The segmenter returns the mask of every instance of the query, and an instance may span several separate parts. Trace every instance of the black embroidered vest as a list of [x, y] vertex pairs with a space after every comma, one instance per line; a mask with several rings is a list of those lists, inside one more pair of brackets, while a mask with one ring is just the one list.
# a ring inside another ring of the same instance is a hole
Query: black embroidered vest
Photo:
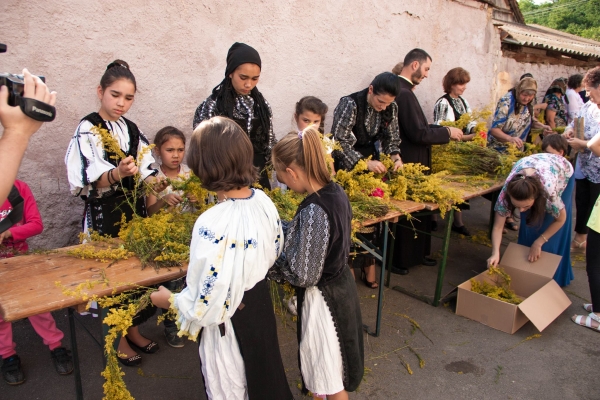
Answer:
[[375, 136], [370, 135], [365, 125], [365, 117], [367, 112], [368, 104], [367, 100], [368, 88], [358, 92], [354, 93], [347, 96], [353, 99], [357, 107], [356, 118], [352, 131], [357, 140], [353, 148], [365, 157], [373, 156], [373, 159], [379, 159], [379, 154], [375, 146], [375, 142], [381, 139], [383, 130], [387, 128], [392, 119], [393, 112], [392, 107], [388, 107], [384, 110], [380, 112], [382, 119], [380, 128], [377, 135]]

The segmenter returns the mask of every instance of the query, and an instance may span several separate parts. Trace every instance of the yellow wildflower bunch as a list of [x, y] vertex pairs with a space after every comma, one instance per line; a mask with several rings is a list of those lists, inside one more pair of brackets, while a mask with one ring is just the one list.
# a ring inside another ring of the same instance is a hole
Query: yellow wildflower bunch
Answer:
[[478, 125], [474, 131], [477, 133], [483, 131], [487, 131], [485, 121], [487, 121], [492, 114], [490, 108], [486, 106], [486, 108], [479, 110], [473, 110], [473, 112], [462, 114], [458, 121], [444, 121], [439, 124], [443, 126], [454, 127], [462, 130], [466, 128], [472, 121], [478, 121]]
[[134, 253], [129, 251], [122, 245], [117, 247], [99, 248], [91, 244], [85, 244], [76, 248], [69, 250], [67, 254], [83, 259], [95, 259], [101, 262], [105, 262], [108, 260], [116, 260], [127, 259], [135, 255]]
[[184, 193], [185, 201], [181, 208], [185, 207], [185, 202], [189, 202], [189, 198], [195, 199], [194, 208], [200, 213], [204, 212], [215, 204], [214, 202], [210, 201], [210, 197], [212, 194], [216, 198], [216, 194], [203, 188], [200, 179], [191, 172], [189, 178], [180, 177], [183, 179], [167, 180], [174, 190], [181, 191]]
[[102, 143], [104, 150], [109, 153], [114, 153], [111, 157], [112, 159], [119, 160], [126, 158], [125, 154], [121, 149], [119, 144], [115, 137], [111, 133], [111, 132], [101, 127], [101, 125], [90, 127], [90, 132], [99, 137]]
[[[150, 296], [156, 289], [139, 286], [133, 289], [114, 296], [99, 297], [95, 295], [90, 295], [88, 291], [100, 283], [106, 286], [110, 284], [104, 271], [102, 271], [102, 279], [93, 281], [87, 280], [77, 285], [75, 289], [66, 288], [60, 281], [55, 282], [56, 287], [62, 288], [65, 295], [77, 298], [88, 302], [88, 308], [91, 301], [97, 301], [100, 307], [108, 310], [108, 315], [101, 321], [109, 327], [104, 343], [104, 350], [106, 357], [106, 367], [101, 374], [105, 380], [103, 385], [104, 395], [103, 400], [112, 400], [116, 399], [133, 400], [133, 396], [129, 392], [123, 380], [124, 373], [121, 369], [117, 359], [119, 355], [115, 347], [115, 343], [121, 336], [126, 334], [128, 329], [133, 325], [133, 317], [151, 303]], [[112, 284], [115, 288], [120, 285]]]
[[333, 139], [333, 135], [331, 134], [324, 134], [320, 135], [321, 141], [323, 148], [326, 162], [329, 172], [332, 173], [334, 172], [332, 168], [334, 161], [332, 154], [333, 151], [342, 151], [341, 145]]
[[388, 184], [392, 189], [392, 198], [399, 200], [410, 200], [416, 202], [429, 202], [436, 203], [439, 207], [442, 218], [444, 218], [446, 212], [453, 206], [464, 202], [461, 191], [455, 189], [444, 187], [448, 173], [447, 170], [432, 174], [427, 174], [429, 168], [417, 163], [406, 163], [404, 167], [393, 174]]
[[501, 267], [490, 267], [487, 272], [488, 275], [492, 277], [493, 283], [485, 281], [480, 282], [480, 281], [473, 279], [470, 280], [471, 284], [471, 289], [472, 291], [501, 301], [513, 304], [519, 304], [523, 301], [510, 287], [511, 278]]
[[189, 213], [177, 213], [159, 212], [146, 219], [135, 215], [131, 221], [125, 223], [123, 215], [122, 226], [119, 232], [119, 237], [123, 242], [125, 248], [134, 253], [140, 260], [143, 266], [151, 263], [155, 268], [177, 266], [189, 260], [189, 244], [191, 240], [193, 226], [197, 218], [197, 214]]
[[[363, 221], [384, 216], [391, 210], [395, 208], [390, 201], [390, 189], [387, 183], [382, 180], [386, 174], [376, 174], [368, 170], [367, 163], [368, 159], [360, 159], [351, 171], [339, 170], [336, 172], [335, 181], [341, 185], [345, 191], [349, 199], [352, 209], [353, 214], [352, 227], [352, 237], [354, 240], [356, 232], [360, 231], [362, 226]], [[392, 168], [393, 163], [389, 157], [385, 160], [382, 156], [381, 162]]]
[[513, 144], [511, 143], [507, 145], [505, 152], [500, 154], [501, 163], [496, 170], [496, 174], [498, 178], [506, 178], [511, 171], [515, 163], [520, 159], [527, 156], [540, 152], [541, 150], [538, 146], [528, 143], [524, 143], [524, 150], [520, 150]]
[[368, 170], [367, 163], [368, 159], [360, 159], [351, 171], [339, 170], [336, 173], [335, 180], [340, 184], [347, 194], [350, 199], [356, 196], [364, 195], [368, 196], [372, 194], [375, 190], [380, 189], [384, 194], [383, 199], [389, 197], [389, 189], [387, 184], [381, 180], [382, 175], [377, 176]]
[[486, 175], [490, 177], [495, 176], [496, 170], [501, 164], [501, 154], [492, 148], [481, 146], [477, 141], [470, 141], [468, 142], [451, 142], [447, 144], [432, 146], [432, 169], [434, 172], [447, 171], [451, 174], [456, 175]]
[[291, 221], [295, 215], [298, 207], [305, 197], [305, 194], [299, 194], [290, 189], [284, 190], [278, 188], [271, 190], [265, 188], [263, 189], [265, 193], [274, 203], [278, 211], [281, 220], [286, 221]]

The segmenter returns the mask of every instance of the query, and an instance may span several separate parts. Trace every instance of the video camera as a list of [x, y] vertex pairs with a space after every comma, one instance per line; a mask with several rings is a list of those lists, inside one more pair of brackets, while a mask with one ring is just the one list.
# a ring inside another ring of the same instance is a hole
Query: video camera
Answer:
[[[23, 97], [24, 89], [24, 79], [23, 75], [7, 73], [0, 73], [0, 86], [4, 85], [7, 86], [9, 93], [8, 104], [13, 107], [20, 106], [20, 107], [24, 114], [35, 120], [45, 122], [49, 122], [54, 120], [56, 115], [55, 107], [32, 98]], [[7, 48], [6, 44], [0, 44], [0, 53], [6, 52]], [[44, 83], [46, 79], [42, 76], [38, 76]]]

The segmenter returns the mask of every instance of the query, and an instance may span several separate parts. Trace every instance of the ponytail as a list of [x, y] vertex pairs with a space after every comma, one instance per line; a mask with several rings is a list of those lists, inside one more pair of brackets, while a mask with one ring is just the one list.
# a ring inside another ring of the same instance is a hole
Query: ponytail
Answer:
[[273, 164], [276, 170], [284, 170], [293, 163], [302, 168], [305, 172], [310, 186], [314, 189], [313, 183], [324, 186], [331, 181], [330, 175], [325, 158], [325, 151], [321, 141], [319, 132], [316, 128], [309, 126], [302, 131], [289, 133], [276, 144], [272, 150], [272, 156]]

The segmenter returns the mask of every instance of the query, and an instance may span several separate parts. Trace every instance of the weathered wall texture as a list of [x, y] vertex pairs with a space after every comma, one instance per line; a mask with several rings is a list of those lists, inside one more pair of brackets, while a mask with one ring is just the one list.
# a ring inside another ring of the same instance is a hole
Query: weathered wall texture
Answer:
[[518, 65], [501, 57], [499, 35], [489, 20], [490, 11], [481, 3], [472, 0], [454, 1], [437, 0], [367, 1], [338, 0], [331, 2], [312, 0], [284, 1], [174, 1], [148, 2], [140, 0], [120, 1], [97, 1], [77, 0], [31, 1], [5, 0], [0, 19], [0, 42], [8, 44], [8, 53], [0, 55], [0, 70], [18, 73], [24, 66], [34, 73], [46, 75], [49, 86], [58, 92], [58, 119], [43, 127], [33, 138], [20, 171], [20, 179], [29, 183], [38, 201], [45, 225], [44, 233], [30, 242], [37, 247], [52, 248], [75, 243], [84, 203], [70, 195], [63, 161], [67, 146], [80, 118], [99, 107], [95, 89], [106, 65], [118, 57], [129, 63], [138, 83], [137, 99], [128, 115], [151, 139], [162, 126], [175, 125], [189, 135], [195, 108], [223, 78], [227, 50], [234, 41], [242, 41], [255, 47], [261, 55], [263, 66], [259, 88], [273, 107], [276, 134], [280, 137], [292, 128], [291, 119], [295, 102], [304, 95], [316, 95], [330, 106], [327, 128], [331, 123], [331, 115], [340, 97], [366, 87], [376, 74], [391, 69], [411, 48], [420, 47], [432, 54], [433, 64], [429, 77], [415, 91], [430, 119], [433, 105], [442, 94], [441, 81], [447, 70], [460, 65], [470, 71], [472, 77], [466, 96], [474, 108], [493, 104], [505, 89], [498, 84], [498, 72], [508, 72], [509, 88], [523, 72], [529, 71], [539, 78], [544, 89], [554, 76], [571, 74], [569, 70], [543, 66]]

